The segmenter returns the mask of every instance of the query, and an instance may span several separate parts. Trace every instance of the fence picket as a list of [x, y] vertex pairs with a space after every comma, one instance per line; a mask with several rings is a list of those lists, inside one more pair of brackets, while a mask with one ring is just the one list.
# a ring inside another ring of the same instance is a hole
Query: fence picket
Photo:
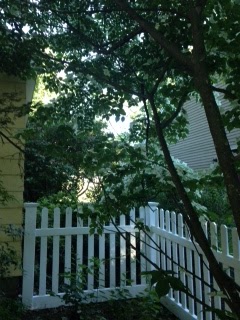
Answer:
[[[183, 246], [179, 244], [179, 255], [180, 273], [180, 278], [183, 284], [186, 285], [186, 274], [185, 259], [184, 248]], [[182, 214], [179, 214], [178, 217], [178, 234], [180, 238], [185, 238], [183, 237], [183, 233], [184, 227], [183, 218]], [[186, 309], [187, 307], [186, 294], [182, 292], [181, 293], [180, 295], [181, 299], [180, 299], [183, 309]]]
[[[221, 246], [223, 258], [225, 260], [224, 258], [229, 256], [229, 246], [228, 233], [228, 229], [225, 225], [221, 225]], [[223, 262], [222, 267], [229, 276], [231, 276], [231, 272], [230, 268], [227, 264]], [[225, 310], [230, 311], [231, 311], [228, 305], [225, 302], [224, 307], [225, 305]]]
[[[71, 283], [70, 275], [71, 271], [71, 244], [72, 242], [71, 235], [66, 235], [65, 238], [65, 260], [64, 273], [65, 271], [64, 282], [65, 284], [70, 285]], [[66, 210], [65, 227], [68, 228], [72, 227], [72, 210], [71, 208], [67, 208]]]
[[[110, 288], [112, 288], [116, 287], [116, 272], [115, 268], [116, 256], [116, 237], [115, 233], [110, 233], [109, 239], [110, 245], [109, 260], [110, 258]], [[115, 218], [112, 218], [113, 222], [113, 224], [111, 221], [110, 226], [112, 226], [115, 222]]]
[[[24, 268], [22, 302], [32, 308], [56, 307], [63, 304], [62, 300], [49, 295], [50, 290], [59, 295], [59, 269], [64, 267], [65, 272], [71, 272], [71, 263], [76, 263], [75, 267], [78, 272], [83, 262], [90, 268], [93, 264], [95, 255], [102, 262], [97, 269], [87, 276], [88, 285], [87, 289], [94, 290], [94, 286], [106, 290], [111, 290], [105, 287], [115, 288], [119, 281], [119, 274], [123, 273], [127, 274], [127, 279], [132, 279], [132, 292], [135, 293], [146, 288], [146, 278], [141, 275], [141, 285], [137, 284], [136, 271], [145, 271], [147, 267], [154, 269], [151, 265], [146, 263], [144, 257], [140, 256], [140, 264], [136, 264], [136, 253], [130, 245], [140, 247], [141, 252], [164, 270], [169, 269], [179, 274], [181, 280], [197, 298], [193, 299], [184, 293], [172, 292], [162, 300], [182, 320], [189, 319], [210, 320], [214, 318], [211, 312], [205, 312], [201, 301], [209, 306], [221, 309], [222, 305], [220, 296], [212, 296], [212, 291], [218, 288], [209, 270], [207, 261], [197, 243], [193, 242], [181, 215], [162, 210], [158, 211], [157, 203], [149, 203], [148, 207], [139, 209], [139, 217], [150, 229], [151, 240], [143, 231], [139, 230], [139, 239], [140, 243], [136, 241], [135, 218], [135, 210], [130, 211], [130, 224], [126, 225], [125, 216], [120, 216], [120, 229], [126, 237], [127, 241], [122, 237], [116, 238], [115, 218], [103, 231], [103, 235], [89, 235], [89, 225], [83, 224], [82, 220], [78, 218], [76, 228], [72, 222], [72, 209], [68, 208], [65, 213], [65, 227], [60, 227], [60, 209], [54, 209], [53, 227], [48, 224], [48, 209], [43, 209], [40, 228], [36, 228], [36, 222], [37, 204], [25, 204], [26, 211], [25, 224], [23, 266]], [[219, 239], [217, 225], [211, 222], [209, 231], [207, 222], [202, 221], [202, 226], [206, 236], [210, 238], [212, 248], [218, 260], [230, 276], [234, 276], [236, 282], [240, 284], [240, 250], [239, 241], [236, 229], [232, 229], [232, 244], [229, 250], [229, 241], [228, 230], [225, 226], [221, 226], [221, 243], [219, 248]], [[40, 256], [36, 261], [40, 260], [39, 275], [39, 288], [34, 297], [34, 277], [35, 247], [36, 237], [40, 237]], [[48, 281], [48, 248], [52, 238], [52, 250], [53, 248], [51, 275], [52, 281]], [[65, 237], [65, 253], [62, 265], [59, 257], [61, 239]], [[64, 276], [65, 283], [70, 284], [70, 277]], [[130, 252], [131, 264], [125, 255]], [[126, 285], [120, 279], [121, 285]], [[115, 255], [120, 252], [119, 258]]]
[[[192, 250], [188, 248], [186, 248], [186, 258], [187, 276], [187, 282], [189, 291], [190, 291], [192, 295], [194, 291], [193, 280], [193, 261]], [[188, 306], [190, 314], [193, 315], [195, 314], [194, 304], [194, 300], [193, 298], [188, 296], [187, 298], [188, 302]], [[189, 240], [190, 240], [190, 234], [188, 228], [186, 231], [186, 239]]]
[[105, 244], [106, 238], [105, 240], [105, 235], [104, 233], [100, 236], [99, 237], [99, 259], [100, 263], [99, 270], [99, 278], [98, 280], [99, 288], [105, 288], [105, 263], [106, 259], [105, 252]]
[[[146, 236], [144, 231], [140, 231], [140, 252], [144, 254], [146, 254], [147, 251], [146, 246]], [[146, 221], [145, 220], [146, 215], [145, 212], [146, 208], [142, 207], [140, 207], [139, 210], [139, 217], [140, 221], [142, 221], [145, 226]], [[147, 263], [143, 256], [141, 254], [140, 256], [140, 261], [141, 269], [142, 273], [147, 271]], [[141, 274], [141, 284], [146, 284], [146, 276], [142, 274]]]
[[[204, 283], [203, 281], [204, 295], [204, 301], [207, 306], [212, 307], [211, 295], [211, 291], [210, 282], [211, 282], [210, 275], [209, 264], [207, 260], [203, 254], [203, 267], [202, 265], [203, 271], [203, 277]], [[216, 226], [213, 224], [211, 224], [210, 227], [210, 238], [212, 239], [213, 243], [217, 244], [216, 233]], [[206, 221], [202, 221], [202, 227], [207, 238], [208, 238], [208, 222]], [[210, 312], [206, 312], [206, 320], [211, 320], [212, 318], [212, 313]]]
[[[126, 233], [124, 232], [122, 237], [120, 234], [120, 274], [122, 277], [121, 284], [122, 286], [126, 285], [126, 242], [125, 237], [126, 239]], [[123, 229], [126, 224], [126, 219], [125, 215], [121, 215], [120, 218], [120, 228]]]
[[130, 235], [130, 245], [131, 243], [130, 252], [130, 273], [131, 285], [136, 285], [136, 250], [133, 248], [136, 248], [136, 234], [135, 229], [134, 231], [135, 223], [135, 209], [131, 209], [130, 214], [130, 226], [134, 227], [133, 228], [133, 232]]
[[201, 320], [203, 319], [202, 305], [201, 307], [200, 301], [204, 300], [203, 299], [202, 284], [201, 278], [202, 280], [201, 265], [201, 258], [199, 254], [199, 252], [195, 251], [193, 252], [194, 258], [194, 268], [193, 273], [194, 271], [194, 277], [195, 291], [194, 293], [197, 300], [195, 303], [195, 314], [196, 314], [198, 318], [196, 319]]
[[[39, 294], [41, 295], [45, 295], [46, 293], [47, 270], [47, 236], [43, 236], [45, 237], [41, 237], [40, 244], [40, 267], [39, 286]], [[48, 226], [48, 210], [47, 208], [43, 208], [41, 216], [41, 229], [47, 228]]]
[[[218, 239], [217, 232], [218, 234], [217, 225], [214, 223], [210, 223], [210, 230], [211, 246], [213, 251], [217, 252], [219, 249]], [[213, 290], [211, 291], [214, 291], [213, 303], [214, 308], [218, 308], [221, 309], [221, 297], [216, 293], [220, 291], [220, 290], [214, 278], [213, 281]]]
[[[60, 238], [58, 235], [54, 235], [56, 236], [53, 236], [53, 250], [52, 269], [52, 293], [53, 291], [56, 295], [58, 293], [59, 285], [59, 252]], [[54, 211], [54, 218], [53, 227], [56, 228], [60, 228], [60, 210], [59, 208], [55, 208]]]
[[[166, 269], [168, 270], [172, 270], [172, 260], [171, 262], [172, 256], [172, 247], [171, 240], [167, 239], [166, 242]], [[166, 230], [169, 234], [171, 231], [171, 225], [170, 212], [167, 210], [166, 209], [165, 216], [166, 226]], [[171, 298], [173, 298], [173, 291], [171, 288], [168, 295]]]
[[[234, 259], [238, 262], [240, 261], [240, 242], [236, 227], [235, 229], [234, 227], [232, 230], [232, 239], [233, 255]], [[236, 282], [240, 285], [240, 268], [234, 268], [234, 278]]]
[[[89, 290], [93, 290], [94, 286], [94, 234], [88, 234], [88, 266], [87, 283], [87, 289]], [[90, 228], [91, 223], [91, 219], [89, 217], [88, 221], [88, 225]]]
[[[152, 231], [152, 228], [156, 226], [157, 216], [158, 209], [157, 207], [158, 203], [154, 202], [149, 202], [148, 205], [148, 222], [147, 220], [148, 225], [150, 228], [150, 233], [148, 234], [147, 241], [148, 249], [147, 251], [149, 252], [148, 256], [149, 260], [153, 262], [153, 264], [157, 265], [157, 245], [156, 247], [157, 239], [156, 232]], [[148, 269], [151, 270], [155, 270], [156, 268], [155, 266], [150, 263], [148, 264]]]
[[[81, 281], [81, 268], [83, 264], [83, 235], [81, 234], [77, 234], [76, 251], [76, 279], [78, 282]], [[77, 228], [81, 228], [83, 225], [83, 221], [78, 215], [77, 217]], [[79, 213], [81, 213], [80, 211]]]
[[[178, 251], [177, 244], [174, 240], [172, 243], [173, 261], [173, 270], [175, 274], [175, 275], [177, 278], [179, 273], [178, 262]], [[177, 235], [177, 227], [176, 214], [175, 212], [171, 212], [172, 230], [173, 235]], [[174, 298], [177, 304], [179, 303], [179, 291], [174, 291]]]
[[[165, 248], [166, 240], [164, 237], [161, 237], [160, 240], [161, 255], [160, 256], [160, 267], [164, 270], [166, 270], [166, 255], [164, 254], [166, 250]], [[165, 230], [165, 214], [163, 209], [161, 209], [160, 212], [160, 229]]]

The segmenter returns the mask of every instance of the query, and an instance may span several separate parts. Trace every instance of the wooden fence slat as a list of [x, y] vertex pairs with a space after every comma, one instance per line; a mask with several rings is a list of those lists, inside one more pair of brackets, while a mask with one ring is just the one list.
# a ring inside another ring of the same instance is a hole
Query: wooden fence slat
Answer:
[[[52, 268], [52, 293], [53, 291], [56, 295], [59, 291], [59, 258], [60, 240], [60, 236], [56, 235], [58, 236], [53, 236], [53, 249]], [[56, 228], [60, 228], [60, 210], [59, 208], [55, 208], [54, 211], [54, 218], [53, 227]]]
[[25, 203], [24, 208], [25, 206], [25, 215], [24, 238], [23, 262], [23, 272], [22, 295], [22, 303], [32, 309], [33, 304], [32, 299], [33, 299], [34, 285], [35, 258], [35, 249], [36, 237], [35, 232], [36, 228], [36, 224], [37, 208], [38, 204], [34, 203]]
[[[140, 252], [146, 255], [146, 250], [147, 252], [146, 245], [146, 236], [144, 231], [140, 231]], [[146, 222], [145, 220], [146, 214], [145, 215], [146, 208], [144, 207], [140, 207], [139, 210], [139, 216], [140, 220], [143, 222], [144, 226]], [[141, 270], [142, 272], [146, 272], [147, 268], [147, 264], [146, 259], [142, 256], [140, 256], [140, 260]], [[142, 273], [141, 278], [141, 284], [146, 284], [146, 275], [145, 277]]]
[[[193, 279], [193, 257], [192, 250], [188, 248], [186, 248], [186, 256], [187, 278], [188, 289], [190, 290], [191, 294], [195, 293], [194, 292]], [[191, 315], [195, 315], [194, 300], [193, 298], [188, 296], [187, 298], [188, 302], [189, 311]], [[189, 240], [190, 240], [190, 234], [188, 228], [186, 231], [186, 239]]]
[[133, 232], [131, 232], [130, 237], [130, 245], [131, 243], [130, 250], [130, 265], [131, 271], [130, 269], [131, 281], [131, 285], [136, 285], [136, 249], [133, 248], [136, 248], [136, 233], [134, 229], [136, 217], [135, 219], [135, 209], [131, 209], [130, 214], [130, 224], [133, 228]]
[[[238, 235], [237, 230], [238, 229], [234, 228], [232, 230], [232, 240], [233, 256], [236, 261], [240, 261], [240, 241]], [[235, 268], [234, 271], [234, 278], [236, 282], [240, 285], [240, 268]]]
[[[46, 294], [46, 290], [47, 272], [47, 237], [45, 236], [46, 237], [41, 237], [40, 244], [40, 266], [39, 285], [39, 294], [42, 295]], [[41, 216], [41, 229], [49, 227], [48, 226], [48, 210], [47, 208], [43, 208]]]
[[[109, 254], [110, 260], [110, 288], [112, 288], [116, 287], [116, 271], [115, 267], [116, 259], [116, 237], [115, 233], [110, 233], [109, 240], [110, 238], [110, 250]], [[113, 222], [115, 223], [115, 218], [113, 218]], [[110, 225], [113, 225], [113, 223], [110, 223]]]
[[[228, 233], [228, 229], [225, 225], [221, 225], [221, 248], [223, 257], [225, 257], [229, 256], [229, 244]], [[231, 276], [231, 272], [230, 267], [227, 263], [223, 263], [222, 267], [229, 276]], [[225, 302], [225, 310], [230, 311], [231, 311], [228, 305]]]
[[[217, 225], [213, 223], [210, 224], [211, 246], [214, 252], [218, 251], [219, 247], [218, 243], [217, 230]], [[219, 295], [215, 294], [214, 299], [214, 308], [218, 308], [221, 309], [221, 298]], [[214, 278], [213, 279], [213, 288], [216, 293], [220, 290]]]
[[[178, 251], [177, 244], [174, 240], [172, 243], [172, 248], [173, 256], [172, 254], [173, 262], [173, 270], [175, 274], [175, 277], [179, 278], [178, 277], [179, 272], [178, 263], [179, 263], [178, 258]], [[175, 212], [171, 212], [172, 230], [173, 235], [177, 235], [177, 227], [176, 214]], [[179, 303], [179, 291], [175, 291], [174, 294], [174, 298], [177, 304]]]
[[[180, 278], [183, 284], [186, 285], [186, 273], [184, 249], [185, 248], [181, 245], [179, 245], [179, 255], [180, 273]], [[183, 234], [184, 226], [183, 222], [183, 218], [182, 214], [179, 214], [178, 217], [178, 233], [179, 237], [184, 238]], [[181, 302], [183, 309], [187, 309], [186, 293], [181, 292], [180, 296], [181, 298]]]
[[[207, 260], [203, 254], [203, 267], [202, 265], [203, 271], [203, 279], [205, 283], [203, 284], [204, 292], [204, 301], [207, 306], [212, 307], [211, 295], [210, 280], [211, 282], [210, 277], [209, 264]], [[215, 244], [215, 241], [217, 245], [217, 240], [215, 237], [217, 236], [216, 232], [215, 227], [212, 223], [210, 227], [210, 237]], [[208, 239], [208, 222], [206, 221], [202, 221], [202, 227]], [[211, 320], [212, 318], [212, 313], [210, 312], [206, 312], [206, 320]]]
[[[70, 285], [71, 283], [71, 279], [69, 278], [71, 271], [71, 248], [72, 240], [71, 235], [66, 235], [65, 238], [65, 253], [64, 266], [64, 270], [65, 274], [64, 281], [65, 284]], [[67, 227], [72, 227], [72, 210], [71, 208], [67, 208], [66, 210], [65, 225]]]
[[[81, 281], [81, 276], [83, 260], [83, 235], [81, 234], [77, 234], [76, 251], [76, 279], [78, 282]], [[78, 215], [77, 217], [77, 228], [79, 228], [83, 226], [83, 221]], [[80, 211], [79, 213], [81, 213]]]
[[[166, 269], [168, 270], [172, 270], [172, 260], [171, 262], [172, 256], [172, 241], [168, 239], [166, 241]], [[167, 209], [165, 212], [166, 230], [169, 234], [171, 231], [171, 224], [170, 213]], [[171, 288], [168, 295], [172, 300], [173, 296], [173, 291]]]
[[99, 258], [100, 262], [99, 275], [99, 288], [105, 288], [105, 263], [106, 259], [105, 250], [105, 235], [104, 233], [100, 236], [99, 237]]
[[[94, 286], [94, 234], [90, 235], [89, 233], [88, 238], [88, 264], [87, 287], [88, 290], [93, 290]], [[91, 219], [88, 219], [88, 226], [92, 225], [91, 224]]]
[[[166, 239], [164, 237], [160, 237], [160, 247], [161, 251], [160, 260], [160, 267], [164, 270], [166, 270], [166, 255], [164, 253], [166, 249], [165, 250]], [[161, 209], [160, 212], [160, 229], [165, 230], [165, 214], [163, 209]]]
[[195, 295], [198, 300], [198, 301], [195, 302], [195, 314], [197, 315], [197, 319], [200, 320], [202, 320], [203, 319], [202, 306], [199, 301], [202, 301], [203, 297], [202, 292], [202, 285], [201, 278], [202, 280], [201, 265], [201, 258], [198, 252], [196, 250], [193, 252], [194, 260], [194, 272], [195, 278], [194, 276], [195, 288]]
[[152, 227], [155, 227], [156, 222], [157, 218], [158, 206], [157, 208], [158, 203], [154, 202], [149, 202], [148, 205], [147, 222], [150, 229], [150, 231], [147, 236], [147, 246], [148, 258], [153, 264], [152, 264], [149, 261], [148, 264], [148, 270], [154, 270], [157, 268], [153, 265], [154, 264], [155, 264], [156, 266], [157, 260], [157, 247], [156, 245], [157, 241], [157, 237], [155, 233], [155, 232], [152, 231]]
[[[123, 236], [120, 235], [120, 281], [121, 279], [120, 284], [122, 286], [126, 285], [126, 242], [125, 237], [126, 239], [126, 234], [127, 233], [123, 232]], [[126, 224], [126, 219], [125, 215], [121, 215], [120, 218], [120, 228], [123, 229]]]

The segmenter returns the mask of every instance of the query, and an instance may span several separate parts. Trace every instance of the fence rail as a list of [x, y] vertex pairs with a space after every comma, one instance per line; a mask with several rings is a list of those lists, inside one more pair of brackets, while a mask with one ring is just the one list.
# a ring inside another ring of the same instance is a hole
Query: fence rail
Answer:
[[[64, 214], [57, 208], [52, 212], [45, 208], [37, 215], [37, 204], [25, 204], [25, 222], [23, 268], [23, 281], [22, 300], [28, 307], [33, 309], [57, 307], [65, 302], [60, 298], [64, 295], [64, 288], [80, 277], [84, 266], [90, 271], [85, 274], [84, 283], [84, 294], [87, 300], [91, 292], [91, 299], [95, 301], [102, 301], [109, 298], [113, 289], [117, 288], [128, 288], [130, 295], [135, 296], [145, 290], [148, 286], [141, 272], [155, 269], [148, 261], [150, 260], [164, 270], [171, 270], [175, 272], [189, 289], [190, 294], [171, 291], [166, 297], [162, 298], [162, 302], [172, 312], [180, 318], [186, 320], [190, 319], [215, 320], [213, 313], [204, 311], [204, 306], [219, 308], [227, 308], [220, 296], [213, 294], [218, 288], [208, 268], [208, 263], [199, 246], [192, 238], [183, 220], [182, 214], [157, 209], [157, 203], [149, 203], [149, 206], [138, 210], [131, 210], [130, 219], [123, 215], [117, 221], [117, 229], [114, 221], [103, 227], [103, 235], [90, 234], [91, 219], [86, 222], [82, 220], [69, 207]], [[216, 224], [202, 221], [202, 226], [211, 244], [213, 252], [228, 274], [234, 278], [236, 282], [240, 285], [240, 247], [236, 229], [229, 230], [226, 226], [221, 226], [220, 233]], [[150, 232], [147, 234], [135, 228], [135, 218], [141, 219], [149, 228]], [[122, 237], [117, 231], [121, 229]], [[39, 226], [36, 224], [40, 218]], [[145, 255], [146, 259], [141, 255]]]

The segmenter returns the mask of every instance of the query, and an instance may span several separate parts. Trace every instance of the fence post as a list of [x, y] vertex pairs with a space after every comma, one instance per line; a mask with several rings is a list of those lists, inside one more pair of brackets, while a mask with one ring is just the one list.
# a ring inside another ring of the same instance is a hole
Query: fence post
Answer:
[[[148, 202], [148, 210], [146, 218], [146, 225], [150, 228], [150, 232], [149, 234], [150, 238], [148, 238], [147, 245], [147, 255], [148, 257], [153, 263], [158, 265], [157, 260], [158, 249], [156, 244], [157, 242], [157, 238], [156, 234], [152, 229], [153, 226], [154, 228], [157, 224], [157, 219], [158, 207], [159, 203], [157, 202]], [[149, 263], [148, 271], [149, 270], [154, 270], [156, 269], [153, 265]]]
[[23, 261], [23, 274], [22, 297], [22, 303], [31, 308], [32, 308], [32, 302], [34, 286], [34, 276], [35, 254], [35, 237], [36, 223], [37, 209], [38, 203], [24, 203], [25, 211], [25, 217], [24, 238]]

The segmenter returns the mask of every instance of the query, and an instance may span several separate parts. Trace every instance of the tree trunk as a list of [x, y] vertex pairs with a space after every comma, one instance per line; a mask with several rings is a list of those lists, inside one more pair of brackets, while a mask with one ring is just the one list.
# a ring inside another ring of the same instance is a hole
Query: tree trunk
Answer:
[[203, 24], [200, 16], [196, 8], [192, 8], [190, 18], [192, 26], [193, 42], [193, 64], [194, 72], [193, 76], [195, 87], [200, 94], [206, 115], [210, 130], [212, 136], [216, 151], [220, 167], [221, 167], [228, 196], [239, 237], [240, 239], [240, 183], [235, 166], [234, 156], [231, 150], [226, 134], [219, 108], [216, 103], [215, 97], [214, 97], [210, 81], [206, 63], [206, 55], [204, 41], [204, 32], [202, 26]]
[[200, 222], [196, 213], [186, 192], [179, 176], [176, 170], [171, 157], [164, 135], [163, 131], [153, 97], [149, 97], [150, 104], [153, 112], [156, 131], [160, 146], [162, 150], [170, 173], [173, 181], [175, 185], [179, 196], [183, 202], [185, 212], [183, 212], [184, 217], [192, 235], [200, 246], [207, 259], [209, 263], [210, 269], [220, 289], [228, 298], [226, 301], [229, 306], [234, 313], [240, 317], [240, 305], [239, 286], [235, 283], [233, 279], [228, 276], [222, 269], [220, 265], [216, 259], [212, 251], [208, 241], [203, 230]]

